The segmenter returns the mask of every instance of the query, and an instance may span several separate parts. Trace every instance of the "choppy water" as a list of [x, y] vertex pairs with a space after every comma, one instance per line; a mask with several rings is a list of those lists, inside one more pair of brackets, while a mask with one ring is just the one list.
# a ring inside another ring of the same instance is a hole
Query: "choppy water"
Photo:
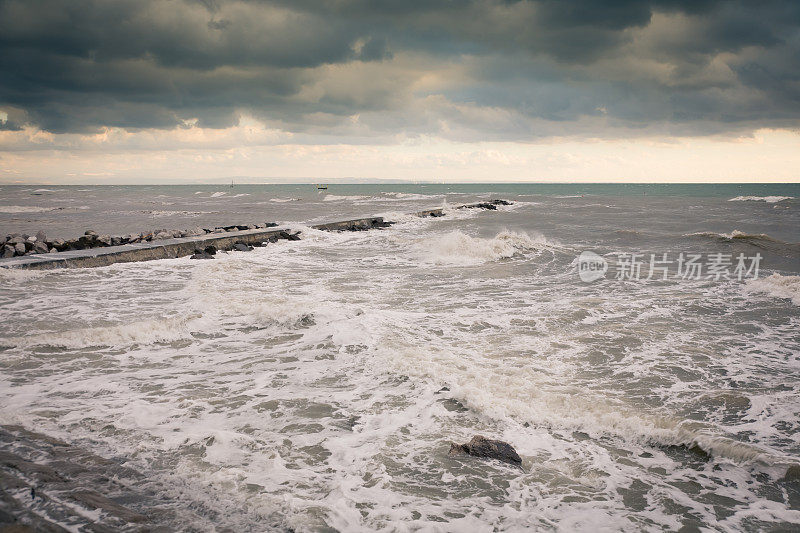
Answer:
[[[308, 186], [150, 187], [0, 188], [0, 230], [33, 232], [41, 227], [53, 236], [70, 237], [92, 227], [116, 234], [155, 228], [274, 221], [305, 227], [302, 241], [282, 241], [248, 253], [224, 254], [214, 261], [167, 260], [61, 272], [0, 272], [0, 421], [21, 423], [115, 457], [151, 475], [151, 485], [194, 513], [176, 527], [191, 529], [404, 530], [654, 530], [704, 527], [719, 530], [793, 529], [800, 525], [800, 234], [799, 186], [335, 186], [323, 194]], [[574, 258], [589, 249], [613, 261], [622, 253], [762, 253], [760, 280], [579, 281]], [[511, 442], [523, 458], [523, 470], [492, 462], [446, 457], [450, 441], [464, 442], [477, 433]], [[388, 230], [337, 234], [307, 229], [309, 222], [381, 213], [399, 223]], [[450, 210], [445, 218], [417, 220], [401, 213], [499, 196], [517, 202], [496, 212]]]

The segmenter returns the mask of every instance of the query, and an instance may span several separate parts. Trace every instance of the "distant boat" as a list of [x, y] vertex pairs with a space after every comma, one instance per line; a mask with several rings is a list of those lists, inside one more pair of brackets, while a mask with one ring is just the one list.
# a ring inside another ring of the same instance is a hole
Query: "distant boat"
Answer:
[[319, 184], [315, 187], [319, 190], [327, 190], [327, 186], [325, 185]]
[[234, 188], [234, 180], [232, 180], [231, 183], [230, 188]]

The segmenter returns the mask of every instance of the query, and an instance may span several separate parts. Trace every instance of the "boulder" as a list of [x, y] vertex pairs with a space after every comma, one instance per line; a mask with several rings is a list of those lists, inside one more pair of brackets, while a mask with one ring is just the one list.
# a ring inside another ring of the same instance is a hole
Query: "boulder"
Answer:
[[244, 251], [244, 252], [253, 250], [253, 247], [245, 244], [241, 242], [236, 242], [233, 246], [233, 250], [238, 251]]
[[109, 235], [105, 234], [97, 237], [96, 241], [96, 245], [105, 247], [113, 245], [112, 244], [112, 237]]
[[91, 234], [87, 233], [80, 237], [77, 241], [73, 246], [74, 249], [82, 249], [91, 248], [96, 246], [97, 237], [96, 233], [92, 232]]
[[33, 245], [32, 251], [30, 252], [34, 254], [49, 253], [49, 249], [46, 243], [42, 241], [37, 240]]
[[37, 240], [43, 242], [47, 240], [45, 232], [43, 230], [39, 230], [35, 235]]
[[26, 240], [23, 244], [24, 248], [25, 246], [26, 251], [30, 252], [33, 248], [34, 246], [34, 242], [29, 240]]
[[26, 251], [26, 247], [24, 243], [18, 243], [14, 245], [15, 253], [18, 257], [19, 256], [25, 255]]
[[26, 242], [30, 242], [33, 243], [37, 241], [37, 237], [35, 236], [29, 236], [28, 238], [27, 236]]
[[466, 455], [483, 458], [495, 459], [510, 464], [517, 465], [521, 465], [522, 460], [513, 447], [509, 444], [503, 441], [488, 439], [479, 435], [475, 435], [468, 443], [460, 445], [452, 442], [448, 455], [453, 456]]
[[152, 240], [163, 240], [172, 238], [172, 234], [164, 230], [158, 232], [153, 235]]
[[97, 232], [96, 232], [92, 230], [86, 230], [84, 234], [86, 236], [94, 236], [96, 237], [98, 235]]
[[14, 245], [22, 243], [24, 243], [26, 239], [21, 235], [18, 234], [13, 236], [6, 242], [9, 244]]
[[4, 244], [1, 249], [0, 252], [0, 257], [3, 258], [9, 258], [14, 256], [15, 254], [15, 247], [12, 245], [8, 244]]

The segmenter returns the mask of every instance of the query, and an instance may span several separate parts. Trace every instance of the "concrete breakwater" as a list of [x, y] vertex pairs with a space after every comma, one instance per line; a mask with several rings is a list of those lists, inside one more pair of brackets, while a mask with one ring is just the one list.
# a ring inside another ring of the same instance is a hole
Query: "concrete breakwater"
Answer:
[[[280, 240], [298, 240], [300, 232], [287, 227], [279, 227], [273, 223], [246, 226], [232, 226], [207, 230], [200, 228], [179, 233], [163, 231], [156, 233], [130, 235], [124, 242], [108, 236], [100, 236], [92, 232], [72, 241], [78, 244], [62, 251], [49, 246], [47, 252], [28, 254], [0, 259], [0, 267], [9, 268], [34, 269], [78, 268], [106, 266], [117, 263], [172, 258], [203, 254], [209, 248], [222, 251], [242, 249]], [[310, 227], [325, 231], [362, 231], [390, 227], [394, 222], [386, 221], [381, 216], [317, 224]], [[497, 205], [511, 205], [507, 200], [493, 200], [488, 202], [457, 206], [458, 209], [471, 208], [495, 210]], [[444, 217], [444, 208], [436, 208], [413, 213], [421, 217]], [[36, 238], [31, 242], [45, 242], [45, 237], [41, 235], [42, 239]]]

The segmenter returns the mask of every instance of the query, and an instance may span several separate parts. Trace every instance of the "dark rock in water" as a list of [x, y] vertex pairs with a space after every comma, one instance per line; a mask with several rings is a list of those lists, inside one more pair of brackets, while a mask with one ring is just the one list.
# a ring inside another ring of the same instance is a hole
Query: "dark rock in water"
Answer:
[[236, 242], [233, 246], [233, 250], [246, 252], [248, 251], [252, 251], [253, 247], [247, 245], [241, 242]]
[[214, 255], [208, 253], [204, 250], [196, 249], [194, 251], [195, 253], [189, 258], [194, 259], [214, 259]]
[[91, 230], [87, 230], [84, 234], [86, 236], [95, 236], [95, 238], [98, 234], [95, 231]]
[[374, 219], [371, 224], [372, 228], [386, 228], [390, 227], [395, 223], [390, 221], [385, 221], [382, 219]]
[[203, 251], [207, 254], [212, 256], [216, 254], [217, 252], [217, 248], [213, 245], [209, 245], [205, 247]]
[[513, 447], [508, 443], [501, 441], [488, 439], [482, 436], [478, 435], [472, 438], [468, 443], [461, 445], [452, 443], [448, 455], [452, 456], [463, 455], [468, 455], [476, 457], [496, 459], [503, 462], [515, 465], [521, 465], [522, 460]]
[[458, 208], [475, 208], [491, 210], [496, 210], [498, 205], [502, 205], [506, 206], [508, 205], [512, 205], [512, 202], [500, 199], [496, 199], [490, 201], [464, 205]]
[[14, 256], [15, 254], [15, 247], [11, 245], [7, 244], [6, 244], [2, 246], [2, 250], [0, 252], [0, 257], [5, 258], [9, 258]]
[[293, 234], [285, 231], [281, 231], [279, 234], [278, 238], [279, 238], [292, 241], [296, 241], [300, 240], [300, 232], [297, 232]]
[[265, 228], [273, 227], [277, 227], [279, 225], [276, 223], [272, 222], [268, 222], [262, 225]]

